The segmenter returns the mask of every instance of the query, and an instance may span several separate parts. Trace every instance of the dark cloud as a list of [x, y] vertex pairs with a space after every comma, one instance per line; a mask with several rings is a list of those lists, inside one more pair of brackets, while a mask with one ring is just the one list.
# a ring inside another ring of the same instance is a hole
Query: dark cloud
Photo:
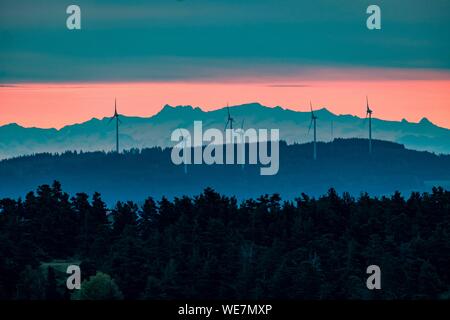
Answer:
[[238, 76], [240, 70], [247, 75], [283, 75], [291, 69], [315, 66], [326, 67], [369, 67], [450, 69], [450, 44], [447, 40], [450, 32], [450, 1], [436, 0], [432, 2], [414, 0], [390, 1], [383, 0], [377, 1], [382, 10], [382, 31], [369, 31], [365, 26], [368, 1], [350, 1], [250, 0], [246, 1], [228, 0], [174, 0], [98, 1], [76, 1], [82, 10], [82, 31], [68, 31], [65, 26], [67, 3], [57, 0], [32, 1], [16, 0], [2, 0], [0, 6], [0, 82], [23, 81], [121, 81], [161, 79], [178, 80], [205, 78], [220, 76]]

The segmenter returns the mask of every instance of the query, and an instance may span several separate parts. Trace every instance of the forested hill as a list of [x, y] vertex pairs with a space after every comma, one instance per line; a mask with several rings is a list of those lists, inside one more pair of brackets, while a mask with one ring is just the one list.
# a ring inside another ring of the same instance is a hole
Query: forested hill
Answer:
[[[99, 194], [80, 193], [71, 198], [64, 191], [56, 181], [52, 186], [42, 185], [22, 200], [0, 199], [0, 299], [267, 299], [450, 299], [450, 192], [437, 188], [426, 194], [415, 193], [405, 198], [397, 193], [379, 199], [363, 195], [357, 199], [345, 195], [341, 197], [333, 189], [317, 199], [302, 195], [296, 201], [284, 202], [276, 195], [248, 199], [241, 203], [208, 189], [196, 196], [157, 201], [149, 197], [141, 207], [130, 201], [117, 203], [109, 213]], [[82, 279], [81, 290], [68, 291], [66, 267], [73, 264], [80, 266]], [[381, 290], [367, 290], [367, 268], [376, 264], [381, 270]]]
[[73, 194], [77, 192], [100, 192], [109, 205], [118, 200], [133, 200], [139, 202], [149, 195], [156, 197], [166, 196], [170, 198], [174, 196], [197, 194], [207, 187], [211, 187], [226, 195], [235, 195], [239, 199], [267, 194], [278, 193], [285, 199], [292, 199], [303, 193], [313, 196], [325, 193], [332, 186], [339, 192], [348, 192], [354, 196], [366, 191], [372, 195], [389, 194], [397, 190], [405, 194], [415, 191], [431, 190], [431, 186], [440, 185], [448, 189], [450, 182], [450, 156], [409, 150], [398, 144], [384, 141], [374, 141], [373, 154], [368, 155], [368, 141], [363, 139], [338, 139], [331, 143], [318, 143], [318, 160], [312, 161], [312, 144], [288, 145], [280, 142], [280, 163], [278, 175], [261, 177], [258, 165], [189, 165], [185, 174], [183, 165], [177, 166], [171, 162], [170, 149], [155, 148], [139, 150], [131, 150], [120, 154], [99, 152], [83, 153], [69, 152], [57, 155], [47, 154], [39, 154], [0, 161], [0, 197], [23, 197], [29, 191], [42, 184], [48, 184], [55, 180], [60, 181], [68, 193]]

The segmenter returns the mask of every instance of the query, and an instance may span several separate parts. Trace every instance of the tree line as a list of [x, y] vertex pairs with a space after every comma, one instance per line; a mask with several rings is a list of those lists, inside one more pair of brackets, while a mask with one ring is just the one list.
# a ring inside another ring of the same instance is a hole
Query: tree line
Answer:
[[[278, 194], [266, 195], [240, 202], [207, 188], [198, 196], [154, 199], [149, 196], [141, 206], [132, 201], [118, 202], [109, 210], [99, 194], [78, 193], [72, 197], [63, 191], [60, 183], [55, 181], [52, 185], [42, 185], [22, 199], [0, 199], [0, 299], [370, 299], [449, 299], [450, 292], [450, 192], [436, 187], [429, 193], [412, 193], [406, 198], [397, 192], [390, 196], [374, 197], [362, 193], [357, 199], [346, 193], [340, 195], [333, 189], [317, 199], [301, 193], [294, 201], [283, 201]], [[65, 288], [66, 274], [57, 269], [58, 263], [74, 263], [80, 264], [82, 275], [82, 289], [71, 292]], [[366, 267], [377, 264], [381, 270], [382, 290], [368, 290], [366, 286]]]
[[280, 193], [284, 200], [293, 200], [303, 192], [311, 196], [318, 197], [326, 193], [330, 186], [340, 193], [346, 191], [357, 198], [362, 190], [372, 195], [393, 194], [396, 190], [408, 195], [411, 191], [430, 192], [432, 186], [438, 183], [449, 190], [450, 172], [450, 155], [441, 155], [405, 149], [402, 145], [385, 141], [373, 140], [373, 154], [368, 154], [368, 141], [364, 139], [336, 139], [329, 143], [320, 142], [317, 146], [317, 160], [313, 161], [313, 147], [311, 143], [289, 145], [280, 140], [279, 151], [280, 157], [279, 172], [272, 176], [260, 176], [261, 164], [249, 165], [249, 158], [246, 165], [190, 165], [186, 166], [173, 164], [171, 158], [171, 149], [152, 148], [127, 150], [120, 153], [90, 152], [67, 152], [60, 154], [39, 154], [0, 161], [0, 196], [17, 198], [45, 183], [56, 180], [63, 184], [66, 192], [73, 194], [81, 190], [91, 195], [96, 191], [101, 191], [103, 200], [111, 207], [119, 200], [141, 201], [151, 194], [155, 199], [185, 195], [194, 196], [202, 192], [208, 186], [225, 195], [236, 195], [240, 202], [248, 198], [257, 198], [262, 194]]

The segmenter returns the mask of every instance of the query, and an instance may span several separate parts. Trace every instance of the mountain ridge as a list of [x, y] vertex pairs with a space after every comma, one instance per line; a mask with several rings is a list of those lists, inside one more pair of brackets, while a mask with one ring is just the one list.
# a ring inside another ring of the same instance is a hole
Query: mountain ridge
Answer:
[[[0, 126], [0, 159], [42, 152], [62, 152], [71, 150], [95, 151], [100, 150], [112, 150], [115, 144], [115, 126], [109, 123], [110, 117], [94, 118], [83, 122], [67, 125], [59, 129], [49, 128], [24, 127], [16, 123]], [[166, 147], [173, 145], [170, 139], [170, 133], [177, 127], [191, 128], [195, 120], [202, 121], [205, 128], [215, 127], [223, 131], [227, 115], [226, 107], [204, 112], [199, 106], [183, 105], [173, 106], [166, 104], [159, 112], [150, 117], [130, 116], [123, 115], [120, 130], [121, 147], [125, 149], [159, 146]], [[303, 143], [311, 140], [307, 133], [311, 114], [307, 111], [296, 111], [279, 106], [268, 107], [256, 102], [230, 106], [231, 114], [237, 126], [241, 126], [244, 119], [246, 128], [280, 128], [280, 138], [288, 143]], [[424, 116], [419, 122], [395, 121], [372, 118], [373, 136], [380, 139], [405, 144], [408, 148], [446, 154], [450, 154], [450, 130], [435, 125]], [[325, 107], [316, 110], [319, 141], [330, 141], [334, 138], [363, 138], [367, 136], [367, 121], [355, 115], [345, 114], [337, 115]]]
[[[226, 111], [226, 106], [218, 109], [205, 111], [199, 107], [194, 107], [190, 105], [175, 105], [165, 104], [157, 113], [151, 116], [132, 116], [120, 114], [120, 116], [131, 119], [149, 120], [163, 113], [174, 110], [185, 110], [194, 111], [198, 110], [202, 113], [206, 114], [221, 111]], [[95, 121], [103, 121], [108, 120], [111, 118], [106, 116], [101, 118], [93, 117], [85, 121], [65, 125], [58, 129], [53, 127], [49, 128], [45, 128], [33, 126], [24, 126], [14, 122], [8, 123], [0, 126], [0, 128], [11, 127], [19, 127], [23, 129], [33, 129], [44, 130], [61, 131], [69, 127], [80, 125]], [[251, 107], [255, 105], [259, 105], [264, 109], [280, 110], [294, 113], [309, 114], [309, 111], [300, 111], [294, 110], [280, 106], [271, 107], [265, 106], [257, 102], [252, 102], [239, 105], [229, 106], [230, 110], [242, 107]], [[399, 121], [395, 120], [386, 120], [373, 117], [372, 121], [379, 120], [389, 122], [413, 124], [430, 124], [439, 129], [450, 130], [449, 128], [441, 127], [435, 124], [426, 117], [422, 117], [418, 122], [413, 122], [403, 118]], [[323, 114], [341, 117], [350, 117], [363, 120], [364, 118], [351, 114], [335, 114], [326, 107], [313, 110], [317, 114], [321, 113]]]

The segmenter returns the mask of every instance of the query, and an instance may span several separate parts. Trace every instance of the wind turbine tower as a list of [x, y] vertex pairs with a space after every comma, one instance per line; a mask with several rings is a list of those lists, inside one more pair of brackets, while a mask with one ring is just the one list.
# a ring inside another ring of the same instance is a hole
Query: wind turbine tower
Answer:
[[316, 160], [317, 158], [317, 150], [316, 141], [317, 143], [316, 134], [316, 123], [317, 117], [314, 113], [311, 102], [310, 101], [311, 117], [311, 121], [309, 126], [308, 133], [309, 134], [312, 124], [313, 126], [314, 133], [313, 150], [313, 159]]
[[371, 155], [372, 151], [372, 125], [371, 121], [372, 117], [372, 112], [374, 112], [370, 109], [368, 101], [368, 97], [366, 95], [366, 119], [369, 118], [369, 152]]
[[119, 119], [119, 115], [117, 111], [116, 98], [115, 101], [115, 109], [114, 114], [110, 119], [108, 123], [109, 124], [114, 119], [116, 119], [116, 152], [119, 153], [119, 123], [121, 123], [121, 120]]

